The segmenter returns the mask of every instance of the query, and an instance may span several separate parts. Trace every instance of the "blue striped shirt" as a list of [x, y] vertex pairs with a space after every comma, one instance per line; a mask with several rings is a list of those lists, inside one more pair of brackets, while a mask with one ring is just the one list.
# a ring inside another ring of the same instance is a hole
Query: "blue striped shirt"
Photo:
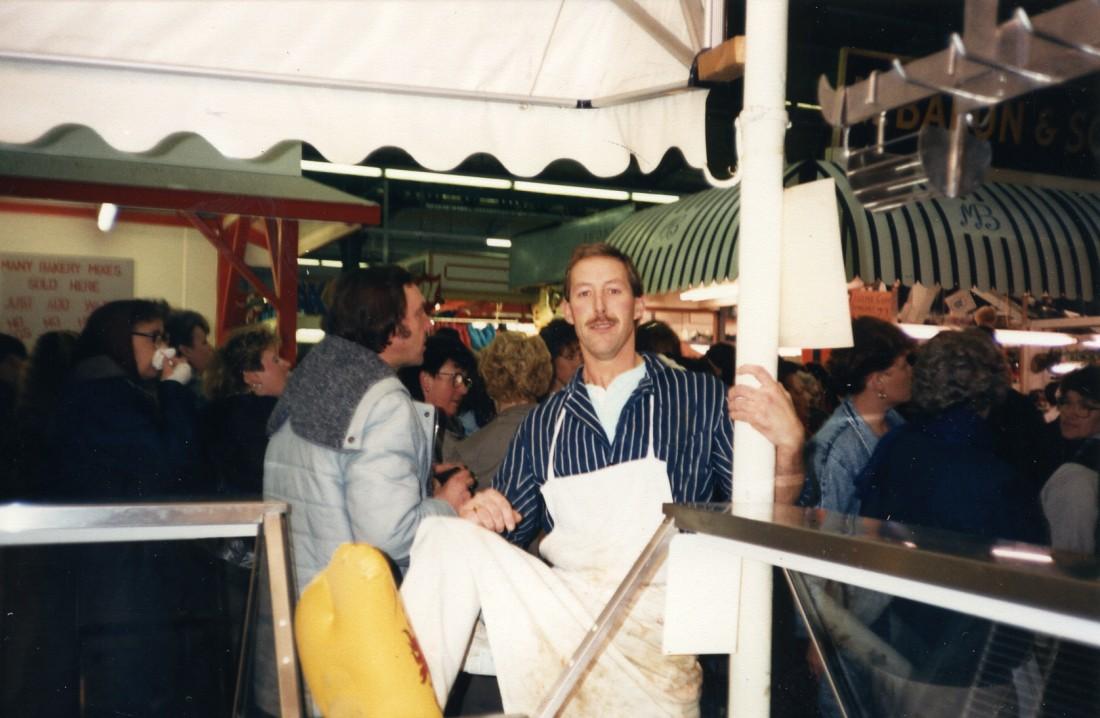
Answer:
[[561, 411], [565, 412], [553, 459], [555, 475], [566, 476], [595, 471], [615, 464], [643, 458], [648, 450], [649, 396], [653, 394], [656, 414], [653, 421], [656, 457], [666, 462], [674, 502], [682, 503], [729, 499], [732, 481], [732, 423], [728, 417], [725, 387], [715, 376], [669, 368], [653, 355], [642, 354], [647, 372], [629, 398], [619, 418], [615, 441], [610, 443], [600, 423], [583, 382], [583, 371], [578, 371], [570, 383], [531, 412], [521, 424], [492, 483], [524, 517], [519, 526], [504, 537], [515, 543], [526, 546], [541, 527], [548, 532], [554, 527], [539, 490], [547, 478], [547, 460], [556, 419]]

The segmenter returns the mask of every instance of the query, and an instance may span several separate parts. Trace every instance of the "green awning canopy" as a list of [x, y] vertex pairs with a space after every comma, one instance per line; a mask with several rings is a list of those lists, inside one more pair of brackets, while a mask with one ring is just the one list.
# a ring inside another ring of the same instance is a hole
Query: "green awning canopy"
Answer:
[[[802, 180], [832, 177], [836, 183], [845, 264], [849, 280], [857, 275], [864, 280], [954, 288], [991, 290], [1011, 296], [1047, 295], [1092, 301], [1100, 291], [1100, 194], [1064, 189], [989, 181], [967, 197], [957, 199], [937, 198], [914, 202], [889, 211], [871, 214], [854, 199], [842, 168], [829, 162], [807, 162], [789, 167], [784, 180], [788, 186]], [[650, 208], [631, 215], [610, 233], [608, 241], [631, 256], [641, 272], [647, 293], [665, 293], [738, 277], [736, 250], [739, 231], [740, 188], [710, 189], [668, 205]]]

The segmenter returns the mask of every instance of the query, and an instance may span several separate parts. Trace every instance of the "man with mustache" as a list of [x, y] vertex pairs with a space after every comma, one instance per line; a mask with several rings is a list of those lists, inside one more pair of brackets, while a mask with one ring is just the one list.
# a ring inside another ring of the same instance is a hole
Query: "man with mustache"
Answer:
[[[716, 377], [668, 367], [653, 355], [635, 351], [635, 326], [644, 311], [642, 282], [629, 257], [608, 244], [578, 246], [565, 272], [563, 315], [576, 329], [584, 362], [570, 382], [527, 416], [514, 437], [491, 490], [477, 493], [459, 513], [522, 547], [545, 531], [539, 550], [550, 567], [468, 522], [432, 518], [422, 524], [413, 548], [412, 568], [401, 591], [442, 704], [463, 662], [473, 623], [481, 610], [505, 712], [531, 714], [662, 519], [661, 504], [729, 499], [732, 487], [732, 418], [748, 420], [777, 446], [777, 474], [800, 474], [803, 431], [786, 392], [759, 367], [744, 369], [758, 378], [761, 388], [736, 387], [729, 393]], [[644, 587], [624, 622], [570, 700], [580, 715], [697, 715], [701, 671], [693, 656], [664, 656], [660, 647], [664, 589], [660, 576]], [[786, 483], [778, 501], [793, 502], [802, 480]], [[441, 614], [438, 596], [448, 596]]]

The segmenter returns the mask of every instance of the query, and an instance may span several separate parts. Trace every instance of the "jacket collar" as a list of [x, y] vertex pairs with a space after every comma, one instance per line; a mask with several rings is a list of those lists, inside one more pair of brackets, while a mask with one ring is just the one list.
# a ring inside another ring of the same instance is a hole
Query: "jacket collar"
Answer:
[[[570, 382], [564, 388], [563, 410], [569, 412], [599, 436], [605, 436], [604, 430], [599, 420], [584, 382], [582, 365], [577, 371]], [[640, 353], [646, 366], [646, 372], [624, 407], [623, 412], [635, 402], [655, 391], [655, 383], [653, 377], [662, 371], [674, 371], [662, 364], [656, 356], [645, 352]]]

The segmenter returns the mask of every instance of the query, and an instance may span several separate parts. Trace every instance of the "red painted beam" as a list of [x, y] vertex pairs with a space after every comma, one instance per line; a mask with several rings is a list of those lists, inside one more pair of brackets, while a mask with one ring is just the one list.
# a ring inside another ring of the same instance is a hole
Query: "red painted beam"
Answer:
[[[0, 200], [0, 212], [6, 212], [22, 214], [67, 217], [96, 221], [98, 214], [98, 208], [83, 206], [71, 206], [33, 202], [16, 202]], [[128, 222], [175, 227], [192, 227], [191, 223], [175, 214], [126, 208], [121, 208], [116, 218], [116, 223]]]
[[269, 236], [269, 245], [272, 249], [272, 261], [277, 279], [276, 292], [278, 296], [276, 307], [281, 356], [292, 364], [296, 361], [297, 344], [296, 339], [298, 300], [298, 275], [297, 264], [299, 229], [298, 221], [282, 219], [279, 223], [277, 239], [269, 233], [275, 228], [273, 222], [268, 222]]
[[[183, 215], [191, 220], [192, 225], [212, 244], [222, 257], [258, 291], [263, 297], [273, 304], [277, 304], [277, 297], [267, 285], [244, 263], [243, 256], [237, 256], [233, 248], [226, 243], [221, 229], [209, 225], [201, 217], [184, 211]], [[248, 229], [246, 225], [242, 231], [247, 234]]]

